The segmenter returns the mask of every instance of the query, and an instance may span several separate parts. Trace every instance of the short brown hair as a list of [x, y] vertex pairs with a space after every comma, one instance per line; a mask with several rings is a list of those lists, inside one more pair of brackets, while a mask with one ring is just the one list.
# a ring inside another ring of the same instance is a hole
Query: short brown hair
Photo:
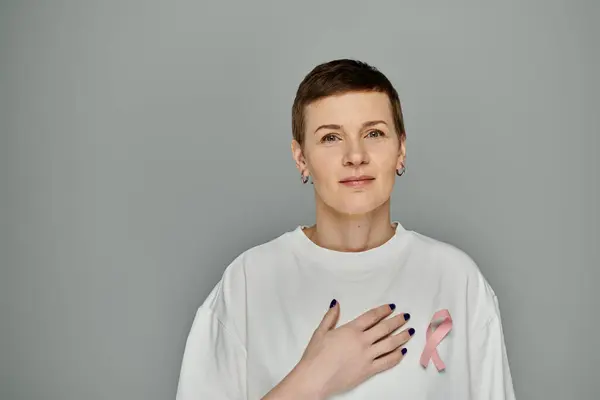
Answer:
[[317, 65], [307, 74], [298, 87], [292, 109], [292, 130], [293, 138], [303, 147], [305, 132], [305, 109], [310, 103], [329, 96], [338, 95], [350, 92], [369, 91], [381, 92], [387, 94], [391, 104], [395, 127], [401, 144], [406, 135], [401, 104], [396, 90], [386, 76], [374, 67], [362, 61], [350, 59], [337, 59]]

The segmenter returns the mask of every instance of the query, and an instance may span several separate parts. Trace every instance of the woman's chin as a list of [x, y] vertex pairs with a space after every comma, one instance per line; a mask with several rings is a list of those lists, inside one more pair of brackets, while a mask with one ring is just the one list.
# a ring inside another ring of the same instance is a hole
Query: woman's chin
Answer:
[[337, 212], [344, 215], [353, 216], [357, 216], [364, 215], [372, 213], [378, 209], [384, 202], [378, 201], [370, 201], [366, 202], [356, 202], [337, 205], [336, 207], [333, 207]]

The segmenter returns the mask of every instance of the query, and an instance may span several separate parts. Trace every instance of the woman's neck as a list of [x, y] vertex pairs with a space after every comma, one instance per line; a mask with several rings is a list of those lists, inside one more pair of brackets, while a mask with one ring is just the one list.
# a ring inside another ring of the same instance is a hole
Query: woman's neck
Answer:
[[379, 246], [385, 243], [395, 234], [395, 230], [390, 221], [390, 207], [388, 202], [369, 214], [355, 215], [345, 215], [337, 214], [323, 207], [317, 207], [316, 224], [305, 229], [306, 236], [316, 244], [322, 247], [337, 251], [352, 252], [365, 251]]

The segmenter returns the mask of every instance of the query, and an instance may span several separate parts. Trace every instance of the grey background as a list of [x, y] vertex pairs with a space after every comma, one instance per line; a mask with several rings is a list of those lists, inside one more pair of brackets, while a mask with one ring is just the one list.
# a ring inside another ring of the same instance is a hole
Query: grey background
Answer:
[[183, 348], [194, 313], [230, 261], [241, 252], [300, 224], [313, 222], [313, 188], [301, 184], [290, 155], [290, 109], [297, 84], [314, 64], [339, 57], [357, 57], [378, 66], [396, 84], [403, 102], [408, 133], [407, 171], [394, 190], [393, 214], [407, 227], [461, 247], [475, 259], [499, 296], [516, 392], [519, 399], [594, 399], [600, 391], [596, 284], [599, 280], [599, 116], [599, 2], [593, 1], [343, 1], [144, 1], [2, 1], [0, 8], [0, 399], [137, 399], [154, 400], [174, 398]]

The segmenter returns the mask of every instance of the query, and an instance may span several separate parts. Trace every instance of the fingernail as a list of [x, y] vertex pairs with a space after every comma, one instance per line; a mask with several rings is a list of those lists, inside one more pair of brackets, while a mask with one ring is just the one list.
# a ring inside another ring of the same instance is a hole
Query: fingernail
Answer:
[[407, 349], [405, 348], [404, 347], [401, 351], [402, 355], [405, 355], [407, 353]]
[[388, 307], [390, 307], [392, 311], [396, 308], [396, 305], [392, 303], [388, 305], [390, 306]]
[[336, 299], [333, 299], [330, 304], [330, 308], [333, 308], [337, 303]]
[[409, 313], [405, 313], [404, 316], [405, 321], [408, 321], [410, 319], [410, 315]]
[[415, 331], [415, 329], [411, 328], [408, 330], [409, 335], [412, 336], [414, 335]]

